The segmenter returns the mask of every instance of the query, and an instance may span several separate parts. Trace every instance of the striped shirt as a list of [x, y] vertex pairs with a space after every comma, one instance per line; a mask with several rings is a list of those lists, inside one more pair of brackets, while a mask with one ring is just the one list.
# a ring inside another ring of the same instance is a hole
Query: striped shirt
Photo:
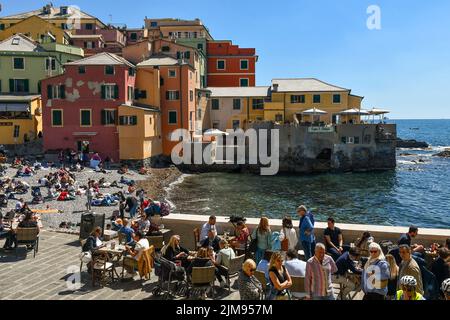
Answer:
[[337, 267], [333, 259], [326, 254], [322, 263], [314, 256], [310, 259], [308, 261], [306, 265], [305, 284], [305, 292], [311, 297], [323, 297], [332, 295], [333, 293], [332, 280], [331, 282], [332, 275], [337, 271]]

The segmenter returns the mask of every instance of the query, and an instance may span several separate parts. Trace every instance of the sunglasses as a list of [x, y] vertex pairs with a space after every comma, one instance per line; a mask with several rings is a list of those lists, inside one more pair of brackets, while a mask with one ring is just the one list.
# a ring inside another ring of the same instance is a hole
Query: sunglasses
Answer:
[[371, 253], [375, 254], [379, 252], [377, 251], [370, 251], [370, 253]]

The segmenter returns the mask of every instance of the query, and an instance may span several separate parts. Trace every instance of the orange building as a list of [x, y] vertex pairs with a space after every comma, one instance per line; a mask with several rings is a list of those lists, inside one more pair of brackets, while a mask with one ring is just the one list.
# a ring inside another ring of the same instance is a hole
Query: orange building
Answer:
[[236, 45], [233, 45], [231, 41], [208, 41], [208, 68], [208, 87], [252, 87], [256, 85], [256, 62], [258, 61], [258, 57], [254, 48], [240, 48]]
[[170, 156], [173, 148], [180, 141], [171, 141], [171, 136], [172, 132], [178, 129], [185, 129], [189, 131], [192, 139], [194, 139], [196, 128], [196, 87], [195, 68], [190, 64], [182, 60], [178, 60], [162, 54], [152, 56], [147, 60], [137, 65], [139, 71], [144, 69], [159, 69], [160, 73], [161, 113], [161, 123], [162, 133], [163, 155]]

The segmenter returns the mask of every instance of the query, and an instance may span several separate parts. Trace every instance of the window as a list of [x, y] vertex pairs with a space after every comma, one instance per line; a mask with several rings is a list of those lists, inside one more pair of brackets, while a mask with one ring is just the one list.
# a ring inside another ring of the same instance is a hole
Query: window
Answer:
[[0, 24], [0, 30], [5, 30], [5, 24]]
[[172, 69], [169, 69], [168, 76], [170, 78], [176, 78], [176, 70]]
[[65, 99], [65, 86], [63, 85], [48, 85], [47, 88], [47, 95], [48, 99]]
[[283, 120], [283, 115], [281, 114], [276, 114], [275, 117], [275, 121], [278, 122], [282, 122]]
[[213, 121], [213, 129], [219, 129], [220, 125], [220, 122], [218, 121]]
[[16, 125], [14, 127], [14, 131], [13, 136], [14, 138], [18, 138], [20, 134], [20, 126]]
[[333, 103], [336, 104], [340, 104], [341, 102], [341, 95], [339, 94], [334, 94], [333, 97]]
[[119, 89], [118, 85], [113, 84], [109, 84], [107, 85], [102, 85], [102, 89], [101, 87], [102, 93], [102, 99], [107, 100], [111, 100], [120, 98], [119, 97]]
[[249, 79], [247, 78], [243, 78], [241, 79], [240, 80], [240, 87], [248, 87], [249, 85]]
[[151, 27], [157, 27], [158, 25], [159, 24], [155, 21], [152, 21], [150, 24]]
[[137, 33], [134, 32], [130, 34], [130, 40], [135, 41], [137, 40]]
[[253, 110], [263, 110], [264, 108], [264, 99], [253, 99], [252, 102], [252, 106]]
[[233, 129], [236, 130], [240, 128], [240, 121], [238, 120], [233, 120], [232, 123]]
[[84, 66], [79, 66], [78, 69], [78, 73], [81, 74], [85, 74], [86, 72], [86, 67]]
[[163, 46], [161, 49], [162, 52], [170, 52], [170, 47], [168, 46]]
[[171, 124], [177, 124], [177, 112], [175, 111], [169, 111], [169, 116], [168, 123]]
[[59, 109], [53, 109], [52, 112], [52, 127], [62, 127], [63, 125], [63, 110]]
[[116, 112], [115, 110], [105, 109], [101, 111], [101, 121], [102, 125], [115, 125], [116, 123]]
[[193, 38], [198, 38], [198, 32], [193, 32]]
[[137, 116], [120, 116], [119, 119], [119, 125], [124, 126], [133, 126], [137, 125]]
[[321, 103], [321, 96], [319, 95], [313, 95], [313, 103]]
[[241, 108], [241, 100], [239, 99], [233, 99], [233, 110], [240, 110]]
[[346, 144], [347, 142], [347, 137], [343, 136], [345, 137], [341, 137], [341, 143]]
[[80, 126], [83, 127], [89, 127], [92, 125], [91, 116], [91, 110], [89, 109], [81, 109], [80, 112]]
[[25, 69], [25, 65], [24, 58], [13, 58], [13, 62], [14, 70], [23, 70]]
[[248, 70], [248, 60], [240, 60], [240, 69], [243, 70]]
[[304, 103], [305, 103], [305, 95], [291, 95], [291, 104]]
[[61, 15], [67, 15], [68, 13], [68, 7], [61, 7], [60, 10]]
[[225, 70], [226, 66], [226, 64], [225, 60], [217, 60], [217, 69], [220, 70]]
[[200, 107], [197, 111], [197, 120], [201, 121], [202, 119], [202, 110]]
[[29, 80], [27, 79], [10, 79], [10, 92], [13, 93], [28, 93], [29, 91]]
[[191, 36], [190, 32], [185, 32], [184, 35], [185, 33], [185, 38], [190, 38]]
[[360, 144], [360, 137], [354, 137], [354, 144]]
[[133, 87], [132, 86], [128, 86], [128, 101], [131, 101], [135, 98], [134, 93], [135, 92]]
[[114, 66], [105, 66], [105, 74], [108, 75], [114, 75], [115, 69], [114, 71]]
[[219, 99], [212, 99], [212, 110], [219, 110], [219, 106], [220, 104]]
[[85, 24], [85, 29], [88, 30], [93, 30], [93, 24], [89, 23], [87, 24]]
[[130, 67], [128, 71], [128, 73], [130, 77], [134, 77], [136, 75], [136, 71], [135, 68]]
[[179, 100], [180, 97], [179, 92], [180, 91], [175, 91], [171, 90], [173, 91], [166, 91], [166, 100], [171, 100], [171, 101], [175, 100]]
[[66, 23], [61, 23], [61, 29], [66, 30], [70, 29], [69, 28], [68, 24]]
[[12, 41], [12, 45], [19, 45], [20, 43], [20, 39], [22, 38], [14, 38]]
[[199, 50], [203, 51], [204, 48], [202, 43], [201, 43], [197, 44], [198, 51]]
[[139, 98], [143, 99], [147, 99], [147, 92], [146, 90], [142, 90], [140, 91], [139, 92]]
[[45, 64], [46, 62], [45, 68], [47, 71], [51, 69], [52, 71], [56, 70], [56, 59], [51, 57], [47, 58], [46, 57], [46, 61]]
[[193, 90], [190, 90], [190, 101], [193, 102], [194, 100], [194, 94]]

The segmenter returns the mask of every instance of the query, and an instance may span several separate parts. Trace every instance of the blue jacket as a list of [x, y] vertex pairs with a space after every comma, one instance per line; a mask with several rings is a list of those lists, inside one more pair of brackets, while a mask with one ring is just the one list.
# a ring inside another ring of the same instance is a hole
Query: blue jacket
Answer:
[[[380, 281], [388, 281], [390, 278], [390, 269], [388, 263], [384, 260], [376, 260], [371, 264], [372, 270], [364, 269], [362, 276], [362, 284], [363, 292], [367, 294], [368, 293], [376, 293], [381, 295], [386, 296], [388, 292], [388, 286], [381, 288], [380, 285]], [[373, 275], [371, 273], [376, 270], [378, 271]]]
[[[314, 230], [314, 226], [309, 217], [305, 215], [305, 216], [300, 219], [299, 232], [299, 237], [300, 241], [305, 242], [313, 243], [315, 240]], [[310, 230], [310, 234], [308, 236], [305, 232]]]

